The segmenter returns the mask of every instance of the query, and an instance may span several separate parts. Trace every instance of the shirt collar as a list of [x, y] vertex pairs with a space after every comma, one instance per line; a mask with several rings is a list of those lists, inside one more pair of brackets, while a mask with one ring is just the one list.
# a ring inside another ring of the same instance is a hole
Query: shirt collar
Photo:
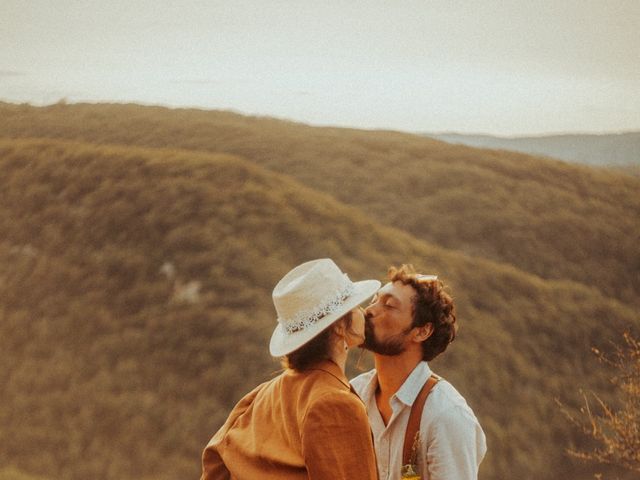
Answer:
[[[427, 379], [431, 376], [432, 372], [426, 361], [422, 361], [417, 364], [398, 391], [394, 394], [392, 398], [396, 398], [405, 405], [411, 407], [417, 396]], [[362, 390], [362, 398], [368, 401], [375, 398], [375, 392], [378, 387], [378, 379], [377, 372], [374, 373]]]
[[410, 407], [412, 406], [417, 396], [427, 380], [432, 374], [431, 370], [426, 361], [420, 361], [397, 392], [395, 395], [401, 402]]
[[377, 372], [373, 369], [373, 374], [362, 390], [361, 398], [366, 402], [370, 402], [375, 401], [375, 392], [378, 386]]

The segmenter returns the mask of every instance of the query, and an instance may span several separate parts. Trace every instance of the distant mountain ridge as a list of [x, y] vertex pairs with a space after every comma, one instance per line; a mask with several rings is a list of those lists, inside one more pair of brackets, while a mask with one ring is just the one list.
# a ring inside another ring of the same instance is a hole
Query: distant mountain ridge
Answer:
[[610, 134], [565, 134], [541, 136], [519, 137], [503, 137], [487, 135], [477, 135], [450, 133], [433, 134], [425, 132], [424, 136], [444, 141], [449, 143], [466, 145], [471, 147], [510, 150], [535, 155], [547, 156], [570, 162], [598, 166], [640, 166], [640, 130], [622, 133]]

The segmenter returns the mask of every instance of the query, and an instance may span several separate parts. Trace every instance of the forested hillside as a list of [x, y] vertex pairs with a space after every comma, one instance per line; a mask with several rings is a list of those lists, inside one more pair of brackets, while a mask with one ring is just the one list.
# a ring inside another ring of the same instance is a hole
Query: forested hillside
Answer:
[[101, 144], [117, 144], [231, 153], [273, 170], [290, 175], [312, 188], [326, 192], [343, 202], [358, 207], [377, 221], [409, 232], [418, 238], [446, 247], [508, 264], [548, 279], [568, 279], [597, 287], [606, 294], [640, 307], [640, 230], [637, 220], [640, 216], [640, 179], [617, 173], [514, 153], [480, 150], [401, 133], [312, 127], [272, 119], [247, 117], [227, 112], [180, 110], [132, 105], [55, 105], [43, 108], [18, 105], [0, 104], [0, 136], [66, 138]]
[[13, 467], [5, 467], [0, 469], [0, 480], [49, 480], [44, 477], [30, 475], [23, 472]]
[[269, 292], [277, 279], [293, 265], [310, 258], [331, 256], [357, 279], [382, 275], [387, 264], [408, 261], [440, 275], [451, 284], [460, 309], [461, 335], [443, 360], [433, 366], [462, 389], [488, 433], [491, 451], [483, 467], [483, 478], [555, 478], [556, 473], [576, 471], [561, 451], [574, 437], [553, 403], [556, 396], [575, 402], [578, 386], [606, 387], [605, 377], [588, 352], [589, 345], [603, 346], [627, 325], [638, 325], [633, 310], [593, 289], [569, 282], [549, 282], [509, 267], [432, 246], [399, 231], [379, 225], [357, 211], [282, 176], [271, 174], [241, 159], [217, 155], [120, 148], [47, 141], [5, 141], [0, 144], [1, 231], [0, 260], [2, 371], [0, 458], [27, 471], [56, 478], [192, 478], [197, 475], [200, 450], [236, 399], [247, 389], [276, 372], [279, 365], [268, 357], [266, 346], [274, 321]]

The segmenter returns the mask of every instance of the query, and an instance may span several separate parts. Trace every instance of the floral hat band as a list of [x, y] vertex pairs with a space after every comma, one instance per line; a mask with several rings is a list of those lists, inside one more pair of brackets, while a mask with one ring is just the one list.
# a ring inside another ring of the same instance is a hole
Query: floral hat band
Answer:
[[273, 356], [283, 356], [302, 346], [347, 313], [372, 296], [380, 287], [380, 282], [376, 280], [367, 280], [354, 282], [330, 259], [320, 259], [304, 263], [293, 269], [282, 278], [274, 288], [272, 296], [277, 315], [277, 325], [270, 342], [270, 351]]
[[319, 303], [315, 310], [302, 310], [297, 312], [292, 318], [288, 319], [278, 318], [278, 322], [282, 325], [287, 333], [290, 334], [303, 330], [309, 327], [325, 316], [335, 312], [341, 307], [345, 300], [353, 294], [354, 290], [353, 285], [345, 274], [348, 283], [340, 290], [335, 292]]

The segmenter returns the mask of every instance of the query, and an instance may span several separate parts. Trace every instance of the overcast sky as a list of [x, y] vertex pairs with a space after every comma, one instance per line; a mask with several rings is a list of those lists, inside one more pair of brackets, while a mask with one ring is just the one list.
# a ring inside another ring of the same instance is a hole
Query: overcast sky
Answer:
[[0, 0], [0, 100], [46, 104], [64, 98], [68, 101], [123, 101], [234, 110], [244, 113], [277, 116], [314, 124], [438, 132], [449, 131], [506, 135], [564, 132], [608, 132], [640, 129], [640, 0], [475, 0], [461, 1], [253, 0], [195, 0], [164, 2], [157, 0]]

